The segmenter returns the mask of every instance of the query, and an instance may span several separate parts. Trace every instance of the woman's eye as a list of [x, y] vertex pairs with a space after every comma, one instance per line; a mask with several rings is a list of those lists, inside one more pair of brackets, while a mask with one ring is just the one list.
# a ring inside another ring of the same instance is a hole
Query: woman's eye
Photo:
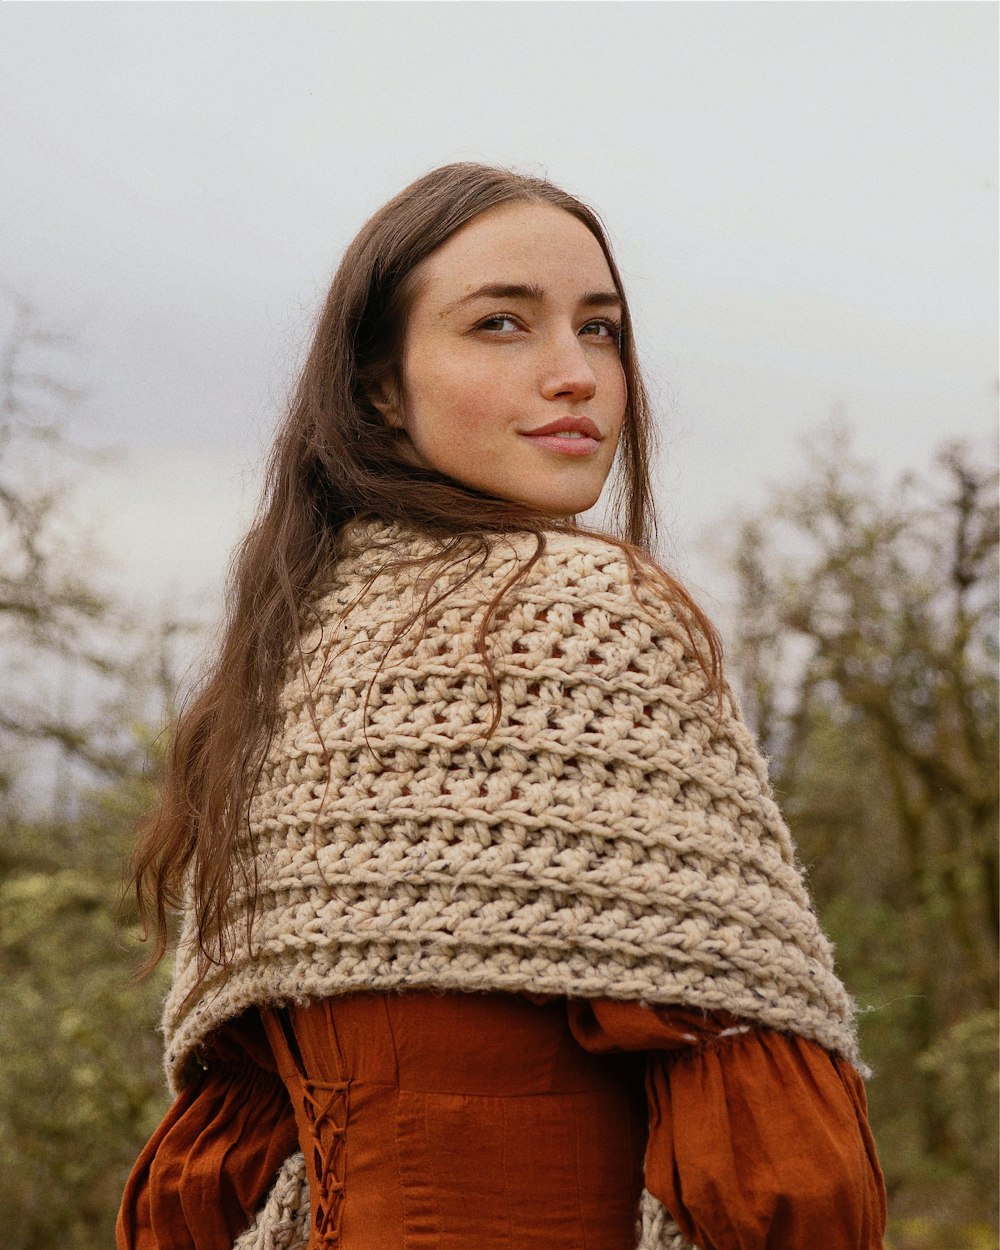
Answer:
[[588, 323], [584, 326], [581, 332], [589, 332], [590, 337], [605, 337], [613, 339], [617, 343], [621, 342], [621, 326], [614, 322], [602, 320], [596, 320]]
[[[591, 337], [608, 339], [620, 345], [621, 339], [621, 325], [613, 320], [595, 319], [582, 327], [580, 333]], [[496, 314], [478, 323], [477, 329], [495, 333], [506, 333], [512, 330], [519, 330], [523, 328], [516, 317], [510, 314]]]
[[502, 328], [505, 323], [509, 323], [514, 329], [518, 328], [514, 318], [505, 314], [503, 315], [495, 315], [479, 323], [479, 328], [489, 330]]

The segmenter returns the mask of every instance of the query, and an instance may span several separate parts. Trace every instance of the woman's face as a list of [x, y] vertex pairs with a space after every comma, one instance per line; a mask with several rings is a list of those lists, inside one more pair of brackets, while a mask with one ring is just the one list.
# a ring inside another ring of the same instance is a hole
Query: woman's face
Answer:
[[[417, 292], [406, 329], [402, 366], [402, 396], [383, 386], [373, 398], [389, 423], [406, 429], [405, 454], [412, 462], [429, 466], [490, 494], [527, 504], [550, 515], [573, 516], [597, 502], [613, 461], [625, 413], [626, 382], [618, 345], [621, 305], [601, 246], [583, 223], [567, 212], [549, 204], [519, 203], [492, 209], [466, 224], [416, 268]], [[565, 417], [585, 424], [586, 436], [538, 435], [538, 431]]]

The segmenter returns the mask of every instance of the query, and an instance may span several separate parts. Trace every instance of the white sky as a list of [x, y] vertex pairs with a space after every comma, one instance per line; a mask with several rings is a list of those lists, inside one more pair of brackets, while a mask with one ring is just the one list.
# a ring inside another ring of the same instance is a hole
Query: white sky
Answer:
[[993, 3], [428, 2], [368, 3], [5, 3], [0, 9], [0, 286], [33, 300], [44, 320], [76, 330], [90, 401], [73, 416], [73, 436], [89, 445], [117, 445], [125, 454], [117, 466], [91, 471], [74, 504], [81, 526], [96, 525], [110, 553], [113, 584], [142, 604], [216, 603], [224, 563], [254, 500], [259, 460], [343, 247], [375, 207], [428, 168], [457, 159], [485, 160], [544, 174], [594, 204], [608, 224], [626, 282], [664, 435], [660, 499], [680, 567], [711, 600], [725, 592], [712, 550], [735, 506], [751, 507], [799, 462], [799, 439], [842, 405], [864, 451], [891, 473], [924, 463], [946, 436], [988, 437], [995, 425], [997, 370], [997, 5]]

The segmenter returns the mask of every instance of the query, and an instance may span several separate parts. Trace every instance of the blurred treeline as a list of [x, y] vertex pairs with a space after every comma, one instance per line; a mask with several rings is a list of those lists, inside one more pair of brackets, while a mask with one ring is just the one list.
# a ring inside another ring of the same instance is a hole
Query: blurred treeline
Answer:
[[772, 504], [742, 526], [732, 555], [739, 602], [731, 657], [747, 715], [769, 756], [777, 796], [794, 833], [824, 925], [836, 943], [839, 972], [863, 1009], [860, 1024], [863, 1051], [875, 1074], [868, 1088], [871, 1116], [886, 1177], [895, 1249], [945, 1250], [997, 1246], [998, 1100], [998, 930], [997, 479], [995, 450], [945, 443], [927, 470], [882, 488], [875, 470], [854, 458], [847, 432], [833, 428], [812, 444], [799, 480], [776, 492]]
[[[924, 474], [889, 484], [854, 458], [847, 433], [832, 428], [808, 450], [800, 472], [756, 516], [731, 527], [729, 559], [739, 602], [728, 662], [747, 714], [771, 759], [776, 791], [794, 831], [825, 926], [837, 944], [840, 973], [861, 1004], [863, 1049], [875, 1073], [869, 1088], [871, 1115], [890, 1194], [892, 1250], [997, 1250], [997, 495], [993, 451], [948, 444]], [[0, 357], [0, 624], [4, 653], [0, 714], [0, 964], [0, 1221], [7, 1250], [99, 1250], [112, 1245], [115, 1214], [127, 1171], [167, 1106], [156, 1028], [166, 969], [136, 987], [129, 977], [141, 959], [133, 911], [126, 896], [116, 930], [123, 866], [139, 816], [151, 804], [177, 677], [169, 655], [180, 622], [131, 622], [96, 586], [91, 563], [63, 512], [51, 460], [68, 450], [57, 412], [76, 398], [53, 362], [61, 345], [22, 307]]]

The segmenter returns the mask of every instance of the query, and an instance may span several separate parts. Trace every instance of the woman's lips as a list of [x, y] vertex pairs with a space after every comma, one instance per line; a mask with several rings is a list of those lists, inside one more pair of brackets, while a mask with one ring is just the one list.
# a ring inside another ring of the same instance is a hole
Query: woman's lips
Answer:
[[521, 435], [536, 445], [565, 455], [574, 456], [587, 456], [596, 451], [600, 445], [600, 440], [586, 436], [572, 437], [556, 434], [548, 435]]

